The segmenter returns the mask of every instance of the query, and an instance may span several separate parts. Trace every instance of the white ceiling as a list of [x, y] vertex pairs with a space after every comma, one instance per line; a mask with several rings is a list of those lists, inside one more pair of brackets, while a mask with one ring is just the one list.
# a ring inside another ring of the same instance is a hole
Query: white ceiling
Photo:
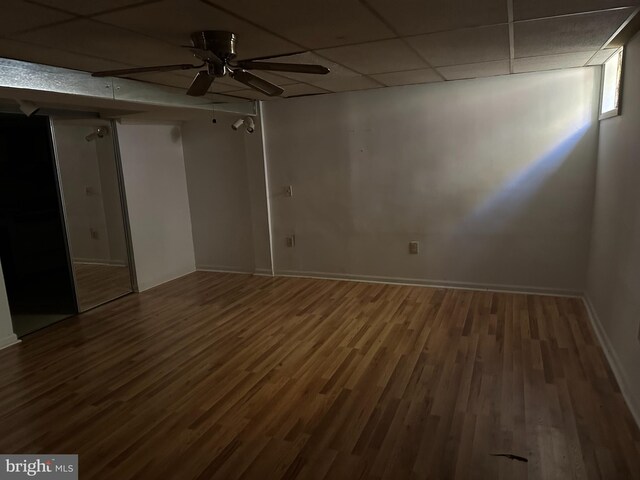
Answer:
[[[480, 77], [600, 64], [613, 52], [605, 45], [638, 9], [640, 0], [279, 0], [275, 2], [254, 0], [3, 0], [0, 22], [0, 56], [87, 71], [190, 62], [191, 54], [180, 46], [189, 43], [189, 33], [201, 30], [230, 30], [237, 34], [239, 58], [283, 57], [283, 61], [324, 64], [332, 70], [328, 76], [293, 74], [259, 74], [285, 89], [285, 97]], [[211, 90], [234, 102], [239, 98], [266, 98], [227, 78], [216, 80]], [[193, 73], [180, 71], [133, 76], [138, 80], [184, 88], [190, 84]]]

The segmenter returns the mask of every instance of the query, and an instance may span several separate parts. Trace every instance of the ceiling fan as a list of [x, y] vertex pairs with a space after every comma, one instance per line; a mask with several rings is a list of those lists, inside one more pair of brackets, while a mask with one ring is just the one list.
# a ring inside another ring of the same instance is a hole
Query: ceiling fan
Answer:
[[277, 96], [282, 94], [284, 90], [280, 87], [252, 73], [248, 70], [257, 70], [289, 72], [312, 74], [329, 74], [329, 69], [321, 65], [305, 64], [281, 63], [247, 60], [234, 61], [236, 54], [236, 34], [225, 31], [203, 31], [191, 33], [192, 46], [185, 47], [204, 63], [199, 65], [185, 64], [179, 64], [104, 71], [92, 73], [93, 77], [119, 76], [151, 72], [163, 72], [179, 70], [201, 69], [192, 82], [186, 93], [191, 96], [200, 96], [205, 95], [215, 79], [228, 75], [235, 80], [269, 96]]

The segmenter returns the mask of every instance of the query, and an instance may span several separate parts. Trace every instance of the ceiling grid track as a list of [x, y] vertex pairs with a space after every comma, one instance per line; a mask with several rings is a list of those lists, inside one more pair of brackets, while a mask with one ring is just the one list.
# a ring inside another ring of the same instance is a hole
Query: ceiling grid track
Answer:
[[407, 41], [405, 37], [400, 35], [393, 25], [392, 25], [382, 16], [365, 0], [357, 0], [365, 7], [391, 30], [394, 34], [398, 38], [409, 48], [421, 58], [425, 63], [427, 67], [431, 69], [444, 81], [447, 79], [412, 45]]
[[600, 51], [604, 49], [632, 22], [636, 16], [640, 15], [640, 7], [635, 9], [633, 14], [629, 16], [625, 22], [613, 33], [601, 47], [598, 51], [594, 53], [591, 57], [584, 65], [588, 65]]
[[[288, 38], [277, 33], [235, 13], [213, 2], [206, 0], [200, 0], [203, 4], [208, 5], [222, 11], [227, 14], [245, 22], [255, 27], [296, 46], [301, 49], [301, 51], [291, 53], [291, 55], [298, 53], [304, 53], [311, 50], [309, 48], [296, 42], [291, 40]], [[294, 79], [299, 83], [303, 84], [324, 90], [328, 93], [332, 93], [332, 92], [307, 82]], [[278, 56], [264, 57], [261, 59], [275, 58], [284, 55], [276, 55]]]
[[515, 43], [514, 36], [514, 23], [513, 4], [513, 0], [506, 0], [507, 2], [508, 25], [509, 33], [509, 68], [510, 74], [514, 74]]
[[[244, 59], [262, 60], [278, 58], [285, 62], [288, 55], [300, 55], [293, 62], [303, 62], [307, 53], [311, 63], [327, 63], [334, 71], [322, 80], [270, 71], [264, 78], [283, 86], [285, 98], [309, 95], [547, 70], [597, 65], [619, 46], [620, 39], [635, 29], [640, 0], [630, 0], [614, 7], [609, 0], [577, 0], [570, 2], [506, 0], [506, 5], [498, 0], [484, 1], [451, 0], [426, 6], [413, 0], [395, 0], [393, 4], [378, 0], [325, 0], [305, 6], [286, 0], [270, 6], [226, 0], [126, 0], [80, 4], [71, 0], [12, 0], [3, 13], [8, 27], [0, 35], [1, 56], [86, 71], [101, 70], [141, 66], [148, 55], [150, 66], [181, 57], [179, 46], [193, 30], [206, 29], [206, 17], [214, 18], [211, 28], [236, 31], [243, 45], [259, 45], [244, 54]], [[207, 94], [216, 102], [272, 98], [253, 93], [225, 78], [217, 81]], [[132, 78], [145, 84], [185, 89], [191, 77], [179, 71], [147, 76], [136, 75]]]
[[[312, 49], [307, 46], [294, 41], [250, 20], [239, 15], [209, 0], [199, 0], [209, 5], [237, 18], [250, 24], [255, 27], [260, 29], [297, 46], [302, 49], [301, 53], [311, 52], [315, 55], [325, 60], [338, 65], [361, 76], [368, 78], [376, 83], [381, 87], [386, 87], [384, 85], [373, 78], [341, 63], [327, 58], [317, 52], [318, 49]], [[295, 78], [296, 82], [326, 91], [328, 93], [338, 93], [318, 86], [312, 83]], [[260, 58], [263, 60], [273, 58], [287, 57], [286, 55], [279, 55], [277, 56]], [[377, 40], [373, 40], [372, 42], [379, 41]], [[303, 97], [307, 95], [299, 95]]]

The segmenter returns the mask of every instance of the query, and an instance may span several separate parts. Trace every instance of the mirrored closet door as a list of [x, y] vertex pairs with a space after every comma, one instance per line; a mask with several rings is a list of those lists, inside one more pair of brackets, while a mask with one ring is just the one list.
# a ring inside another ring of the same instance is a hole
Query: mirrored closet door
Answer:
[[53, 118], [52, 123], [55, 150], [59, 174], [60, 192], [64, 209], [69, 246], [79, 312], [84, 311], [124, 295], [133, 291], [127, 233], [124, 212], [124, 197], [121, 187], [121, 175], [112, 122], [99, 119], [79, 119]]
[[14, 331], [19, 338], [77, 313], [77, 308], [72, 271], [70, 267], [65, 227], [59, 193], [59, 186], [55, 158], [53, 152], [49, 118], [44, 115], [33, 115], [28, 117], [21, 113], [3, 112], [0, 116], [0, 257], [1, 269], [0, 290], [5, 287]]

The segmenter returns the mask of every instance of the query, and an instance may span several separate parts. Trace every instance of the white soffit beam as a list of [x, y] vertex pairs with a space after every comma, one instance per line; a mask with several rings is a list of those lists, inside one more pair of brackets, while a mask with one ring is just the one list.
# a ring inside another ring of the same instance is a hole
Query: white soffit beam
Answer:
[[8, 59], [0, 59], [0, 88], [26, 91], [45, 92], [66, 95], [70, 97], [86, 97], [101, 101], [110, 100], [134, 104], [155, 106], [197, 109], [223, 111], [247, 115], [256, 115], [255, 102], [217, 103], [210, 97], [191, 97], [186, 95], [183, 89], [154, 85], [132, 80], [112, 77], [98, 78], [84, 72]]

